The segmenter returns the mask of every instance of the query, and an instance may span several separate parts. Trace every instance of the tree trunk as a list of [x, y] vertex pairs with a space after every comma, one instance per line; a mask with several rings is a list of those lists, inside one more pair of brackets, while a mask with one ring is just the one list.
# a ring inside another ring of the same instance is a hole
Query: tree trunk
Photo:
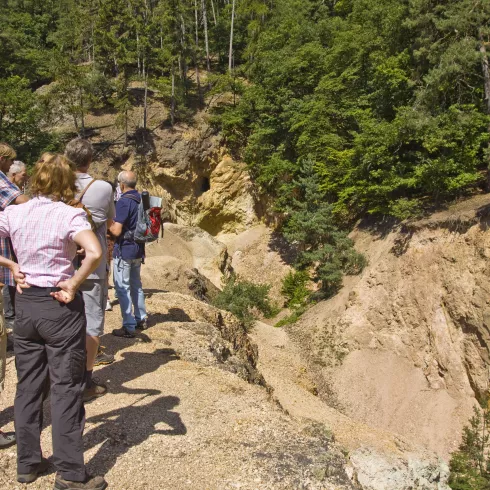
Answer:
[[199, 69], [199, 62], [198, 58], [199, 48], [199, 39], [198, 28], [199, 24], [198, 19], [198, 15], [197, 0], [194, 0], [195, 16], [195, 42], [196, 46], [195, 47], [195, 63], [196, 79], [199, 105], [202, 105], [203, 102], [202, 97]]
[[185, 57], [185, 34], [186, 36], [185, 24], [183, 16], [181, 14], [181, 29], [182, 33], [181, 40], [181, 51], [182, 53], [181, 58], [182, 78], [184, 90], [184, 97], [187, 102], [188, 91], [187, 84], [187, 65]]
[[175, 73], [174, 64], [172, 63], [171, 84], [171, 124], [173, 128], [175, 121], [175, 105], [176, 107], [175, 100]]
[[232, 7], [231, 27], [230, 32], [230, 37], [229, 58], [229, 71], [231, 74], [231, 72], [233, 68], [233, 42], [234, 28], [235, 8], [235, 1], [237, 0], [233, 0]]
[[[211, 4], [213, 17], [215, 25], [216, 27], [217, 23], [217, 20], [214, 4], [213, 0], [211, 0]], [[204, 0], [205, 3], [206, 0]]]
[[143, 128], [146, 132], [147, 126], [147, 116], [148, 110], [147, 103], [148, 83], [148, 76], [146, 73], [145, 78], [145, 83], [144, 100], [144, 104], [143, 123]]
[[83, 89], [80, 88], [79, 91], [80, 108], [81, 126], [80, 131], [80, 135], [83, 139], [85, 137], [85, 133], [84, 114], [83, 95]]
[[[487, 115], [490, 115], [490, 69], [488, 55], [485, 41], [484, 36], [481, 31], [479, 37], [480, 45], [481, 61], [483, 74], [484, 84], [484, 90], [486, 102], [486, 107]], [[487, 159], [488, 163], [487, 174], [487, 191], [490, 191], [490, 140], [488, 146], [488, 152]], [[490, 133], [490, 124], [487, 131]]]
[[208, 72], [208, 76], [211, 69], [210, 68], [210, 60], [209, 47], [208, 30], [207, 15], [206, 0], [202, 0], [203, 23], [204, 25], [205, 42], [206, 56], [206, 67]]
[[96, 62], [95, 53], [95, 43], [94, 28], [94, 24], [92, 21], [91, 28], [92, 47], [92, 57], [94, 65], [95, 67], [95, 60]]
[[139, 39], [139, 35], [137, 31], [136, 34], [136, 45], [137, 55], [137, 59], [138, 75], [141, 76], [141, 67], [140, 56]]
[[128, 145], [128, 112], [129, 111], [125, 110], [125, 122], [124, 120], [125, 125], [124, 142], [124, 146], [127, 147]]

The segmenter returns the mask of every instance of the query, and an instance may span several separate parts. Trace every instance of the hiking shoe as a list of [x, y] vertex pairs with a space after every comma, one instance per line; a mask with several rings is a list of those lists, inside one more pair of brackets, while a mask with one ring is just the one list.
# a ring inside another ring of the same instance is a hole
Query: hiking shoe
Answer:
[[16, 440], [15, 433], [5, 433], [1, 431], [0, 432], [0, 449], [6, 448], [11, 446], [15, 444]]
[[9, 333], [14, 331], [15, 323], [15, 317], [13, 318], [5, 318], [5, 327]]
[[148, 319], [146, 318], [142, 320], [138, 322], [137, 321], [136, 329], [141, 330], [145, 330], [149, 328], [148, 321]]
[[91, 385], [84, 390], [83, 395], [83, 399], [84, 403], [91, 401], [96, 398], [100, 397], [106, 394], [108, 390], [106, 385], [100, 383], [99, 378], [92, 378]]
[[94, 366], [107, 365], [112, 364], [115, 360], [114, 356], [109, 354], [105, 353], [103, 347], [99, 347], [94, 363]]
[[111, 311], [113, 310], [111, 301], [108, 299], [106, 304], [105, 311]]
[[99, 476], [94, 477], [87, 475], [85, 482], [78, 482], [66, 480], [57, 474], [55, 481], [54, 490], [105, 490], [108, 485], [104, 478]]
[[122, 327], [123, 328], [115, 329], [112, 332], [113, 335], [117, 337], [130, 338], [134, 338], [135, 336], [135, 334], [131, 332], [129, 332], [126, 328]]
[[45, 458], [42, 458], [41, 462], [39, 463], [31, 473], [23, 474], [17, 474], [17, 481], [20, 483], [31, 483], [35, 481], [42, 473], [46, 472], [50, 465], [49, 461]]

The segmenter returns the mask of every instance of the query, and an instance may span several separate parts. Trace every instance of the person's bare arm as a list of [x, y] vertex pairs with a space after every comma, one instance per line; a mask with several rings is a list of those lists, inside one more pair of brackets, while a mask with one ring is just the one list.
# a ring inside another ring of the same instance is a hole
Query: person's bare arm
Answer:
[[29, 201], [29, 199], [25, 194], [21, 194], [14, 200], [10, 203], [17, 205], [25, 203]]
[[19, 264], [2, 256], [0, 256], [0, 266], [10, 269], [13, 275], [15, 281], [17, 285], [17, 291], [22, 295], [22, 289], [30, 287], [25, 283], [25, 276], [20, 270]]
[[81, 266], [70, 279], [60, 282], [57, 286], [62, 290], [50, 294], [57, 300], [64, 303], [69, 303], [74, 299], [76, 292], [80, 286], [86, 279], [99, 265], [102, 258], [102, 250], [99, 242], [95, 234], [90, 230], [84, 230], [77, 233], [73, 238], [76, 244], [85, 250], [85, 258], [82, 262]]
[[123, 225], [120, 223], [113, 221], [109, 229], [109, 231], [113, 236], [117, 238], [118, 237], [122, 234], [123, 229]]

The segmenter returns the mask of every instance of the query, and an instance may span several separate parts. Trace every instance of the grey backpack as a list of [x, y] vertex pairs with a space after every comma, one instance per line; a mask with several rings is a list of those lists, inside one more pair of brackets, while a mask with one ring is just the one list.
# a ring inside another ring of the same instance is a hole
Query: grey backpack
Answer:
[[136, 229], [133, 231], [126, 231], [124, 235], [124, 240], [131, 240], [137, 243], [150, 243], [158, 239], [161, 229], [163, 237], [163, 230], [160, 207], [152, 207], [147, 210], [144, 209], [143, 200], [133, 195], [123, 195], [120, 199], [129, 199], [137, 203], [138, 203], [138, 215]]

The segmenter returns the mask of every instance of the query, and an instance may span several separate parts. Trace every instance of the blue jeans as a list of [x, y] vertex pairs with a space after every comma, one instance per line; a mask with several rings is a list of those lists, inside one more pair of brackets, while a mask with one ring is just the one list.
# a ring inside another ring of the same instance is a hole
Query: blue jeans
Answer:
[[120, 304], [123, 321], [123, 327], [130, 332], [134, 332], [137, 323], [145, 319], [147, 315], [144, 296], [140, 274], [142, 259], [136, 259], [124, 260], [121, 258], [114, 258], [113, 264], [114, 284], [118, 299]]

